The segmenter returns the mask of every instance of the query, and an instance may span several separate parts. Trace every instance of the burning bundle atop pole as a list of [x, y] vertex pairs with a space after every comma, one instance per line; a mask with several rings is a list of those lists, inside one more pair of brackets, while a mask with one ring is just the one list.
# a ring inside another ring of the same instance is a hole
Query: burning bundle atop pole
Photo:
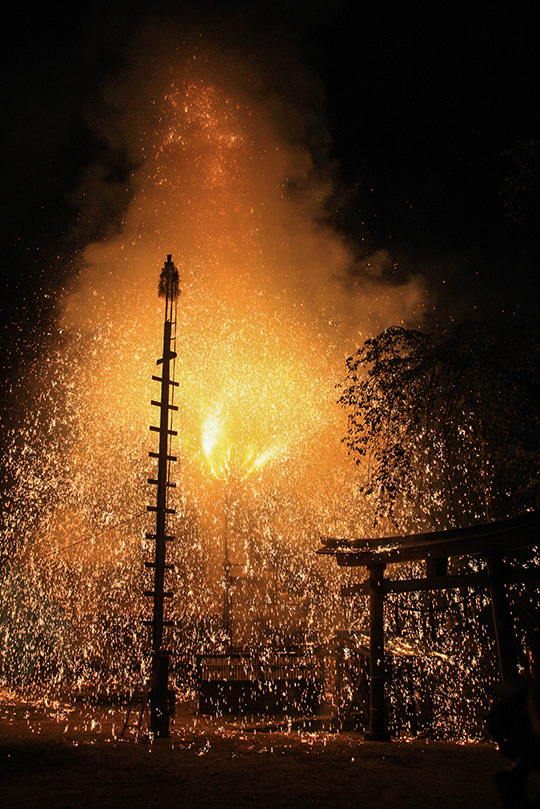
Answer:
[[172, 623], [164, 619], [164, 602], [172, 593], [164, 590], [165, 572], [173, 566], [166, 563], [166, 543], [174, 538], [167, 533], [167, 517], [176, 511], [168, 506], [168, 493], [176, 484], [170, 480], [171, 464], [177, 460], [171, 453], [171, 438], [178, 434], [172, 428], [172, 414], [179, 409], [173, 404], [174, 390], [178, 385], [174, 380], [174, 362], [176, 355], [172, 345], [176, 343], [176, 310], [179, 291], [178, 272], [172, 261], [172, 256], [168, 255], [159, 279], [159, 296], [165, 298], [165, 310], [162, 359], [157, 360], [157, 364], [162, 366], [161, 376], [152, 376], [153, 380], [159, 382], [161, 393], [159, 401], [152, 400], [151, 404], [159, 408], [160, 416], [159, 426], [150, 426], [151, 430], [159, 434], [159, 452], [150, 452], [150, 456], [157, 459], [157, 478], [148, 478], [148, 483], [156, 486], [156, 504], [147, 506], [147, 510], [156, 514], [155, 533], [146, 534], [147, 538], [155, 541], [154, 560], [145, 562], [146, 566], [154, 571], [154, 588], [144, 594], [153, 599], [153, 618], [147, 623], [151, 626], [152, 644], [152, 668], [150, 698], [150, 730], [157, 736], [167, 736], [169, 732], [169, 720], [171, 709], [168, 684], [169, 652], [163, 648], [164, 627]]

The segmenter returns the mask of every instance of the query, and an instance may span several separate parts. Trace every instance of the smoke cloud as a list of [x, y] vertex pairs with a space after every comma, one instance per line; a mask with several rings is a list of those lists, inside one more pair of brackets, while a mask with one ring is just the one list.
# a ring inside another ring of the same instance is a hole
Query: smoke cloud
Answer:
[[108, 237], [89, 244], [83, 252], [80, 280], [65, 300], [64, 323], [80, 327], [98, 312], [101, 299], [108, 310], [112, 297], [132, 296], [135, 289], [152, 299], [155, 275], [166, 252], [172, 252], [183, 276], [186, 293], [226, 306], [240, 299], [253, 310], [277, 317], [345, 352], [369, 334], [393, 322], [420, 321], [424, 299], [422, 279], [414, 276], [401, 285], [389, 284], [383, 271], [393, 260], [384, 252], [359, 260], [354, 246], [328, 223], [338, 192], [324, 112], [324, 90], [315, 77], [302, 66], [292, 50], [269, 43], [239, 49], [222, 31], [212, 36], [182, 36], [182, 30], [154, 22], [142, 28], [131, 45], [124, 71], [107, 85], [87, 115], [110, 155], [121, 155], [124, 165], [131, 168], [125, 177], [115, 177], [107, 160], [90, 165], [80, 190], [82, 217], [94, 223], [105, 214], [105, 221], [130, 197], [121, 217]]
[[[361, 259], [353, 244], [330, 223], [339, 193], [324, 109], [323, 85], [300, 63], [292, 43], [251, 41], [241, 46], [224, 31], [204, 36], [153, 20], [142, 27], [132, 42], [122, 71], [106, 85], [86, 114], [104, 146], [105, 157], [89, 166], [80, 188], [81, 218], [95, 226], [102, 213], [109, 231], [83, 249], [77, 279], [63, 299], [62, 328], [92, 344], [90, 373], [85, 374], [87, 403], [82, 409], [114, 432], [120, 413], [142, 432], [148, 422], [148, 371], [159, 354], [162, 312], [156, 293], [157, 278], [166, 253], [171, 253], [180, 273], [181, 292], [178, 321], [179, 373], [184, 453], [188, 459], [201, 458], [201, 431], [208, 420], [219, 418], [232, 445], [276, 459], [293, 452], [329, 469], [346, 463], [339, 441], [344, 431], [343, 415], [337, 411], [335, 385], [344, 371], [344, 358], [368, 336], [395, 322], [420, 323], [424, 304], [423, 279], [411, 276], [404, 284], [390, 283], [392, 257], [383, 250]], [[110, 169], [120, 155], [125, 172]], [[107, 407], [95, 406], [106, 389]]]
[[[176, 371], [182, 465], [180, 489], [191, 502], [201, 502], [201, 487], [221, 460], [203, 456], [205, 424], [222, 434], [214, 441], [240, 468], [248, 463], [274, 492], [285, 482], [312, 512], [306, 525], [322, 528], [321, 521], [339, 522], [347, 511], [347, 491], [354, 493], [354, 467], [340, 442], [345, 430], [344, 415], [337, 408], [335, 386], [344, 373], [344, 358], [368, 336], [397, 321], [419, 325], [425, 302], [423, 278], [412, 276], [402, 284], [389, 282], [394, 259], [384, 250], [367, 257], [330, 223], [340, 194], [326, 121], [324, 87], [302, 64], [292, 42], [232, 35], [230, 28], [203, 35], [178, 25], [154, 20], [142, 26], [131, 43], [122, 69], [104, 85], [85, 113], [103, 148], [84, 173], [76, 197], [80, 212], [77, 228], [95, 234], [82, 251], [71, 283], [61, 297], [58, 344], [38, 373], [44, 425], [32, 427], [33, 497], [41, 514], [41, 504], [75, 501], [93, 526], [137, 512], [153, 414], [148, 402], [156, 396], [150, 378], [161, 351], [162, 302], [157, 295], [157, 281], [165, 256], [171, 253], [180, 274]], [[22, 463], [17, 474], [28, 495], [28, 469]], [[44, 475], [36, 474], [35, 458], [41, 454]], [[282, 496], [283, 510], [293, 502]]]
[[26, 378], [35, 406], [12, 436], [6, 463], [12, 484], [5, 512], [4, 541], [21, 549], [21, 582], [28, 577], [27, 557], [34, 560], [35, 606], [60, 603], [73, 626], [74, 647], [89, 661], [99, 646], [96, 621], [132, 603], [133, 636], [140, 645], [142, 560], [152, 552], [144, 541], [147, 495], [144, 480], [154, 476], [152, 451], [156, 360], [161, 354], [163, 300], [157, 297], [158, 278], [166, 255], [171, 253], [180, 275], [176, 346], [177, 464], [176, 514], [167, 530], [178, 538], [171, 553], [176, 569], [171, 575], [179, 627], [220, 611], [224, 519], [229, 522], [231, 559], [273, 582], [276, 592], [309, 593], [310, 630], [322, 632], [335, 622], [332, 591], [313, 570], [320, 561], [313, 552], [321, 532], [358, 534], [368, 506], [359, 499], [355, 467], [340, 440], [345, 431], [345, 416], [337, 407], [335, 386], [345, 372], [344, 358], [369, 335], [395, 322], [419, 323], [424, 305], [423, 280], [417, 276], [400, 285], [389, 282], [394, 259], [383, 250], [366, 257], [330, 223], [340, 194], [325, 116], [323, 86], [300, 62], [290, 41], [239, 40], [224, 30], [205, 36], [154, 20], [142, 27], [132, 42], [122, 69], [85, 111], [102, 149], [83, 175], [75, 199], [79, 209], [78, 234], [92, 233], [60, 298], [59, 322]]

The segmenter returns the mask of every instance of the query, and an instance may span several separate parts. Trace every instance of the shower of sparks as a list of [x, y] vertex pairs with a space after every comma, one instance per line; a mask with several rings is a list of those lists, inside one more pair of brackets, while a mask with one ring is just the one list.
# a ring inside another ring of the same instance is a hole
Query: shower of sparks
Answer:
[[[177, 323], [176, 366], [179, 448], [176, 509], [168, 531], [176, 536], [168, 560], [174, 564], [166, 586], [175, 593], [168, 616], [174, 621], [170, 644], [179, 682], [184, 682], [193, 652], [222, 650], [222, 498], [219, 485], [227, 484], [231, 560], [247, 573], [236, 582], [232, 596], [235, 642], [249, 648], [325, 643], [339, 627], [366, 628], [366, 602], [341, 602], [337, 573], [330, 562], [314, 555], [321, 534], [361, 536], [370, 519], [367, 505], [357, 497], [356, 470], [339, 441], [346, 427], [334, 393], [352, 341], [404, 315], [415, 293], [413, 288], [384, 290], [357, 311], [355, 332], [350, 335], [350, 300], [338, 282], [353, 258], [339, 234], [321, 224], [329, 189], [316, 178], [308, 151], [285, 142], [269, 110], [249, 100], [239, 80], [224, 88], [208, 61], [198, 73], [200, 58], [184, 68], [184, 76], [150, 92], [150, 120], [137, 123], [138, 105], [131, 112], [141, 161], [133, 180], [134, 194], [119, 231], [85, 249], [76, 280], [58, 297], [59, 325], [22, 381], [17, 400], [29, 402], [12, 428], [5, 466], [4, 541], [13, 561], [1, 569], [3, 591], [0, 612], [0, 675], [5, 682], [70, 689], [121, 690], [140, 685], [148, 675], [144, 559], [148, 559], [145, 480], [153, 474], [150, 400], [156, 396], [151, 379], [159, 353], [163, 310], [154, 290], [164, 253], [173, 253], [183, 281]], [[390, 696], [396, 706], [403, 700], [403, 682], [418, 678], [432, 689], [432, 710], [439, 727], [457, 735], [470, 732], [468, 701], [486, 689], [469, 662], [467, 697], [454, 668], [480, 657], [473, 649], [483, 642], [484, 599], [459, 600], [444, 616], [447, 623], [453, 615], [459, 630], [428, 638], [426, 597], [417, 597], [398, 632], [417, 640], [414, 672], [403, 644], [393, 659], [401, 673]], [[378, 305], [382, 320], [372, 319]]]
[[286, 446], [277, 441], [271, 446], [259, 445], [260, 436], [246, 434], [238, 425], [236, 430], [232, 430], [230, 421], [225, 422], [215, 412], [206, 419], [202, 426], [202, 447], [210, 470], [213, 476], [218, 479], [227, 479], [233, 474], [243, 480], [258, 471], [262, 470], [264, 466], [283, 455], [286, 451]]

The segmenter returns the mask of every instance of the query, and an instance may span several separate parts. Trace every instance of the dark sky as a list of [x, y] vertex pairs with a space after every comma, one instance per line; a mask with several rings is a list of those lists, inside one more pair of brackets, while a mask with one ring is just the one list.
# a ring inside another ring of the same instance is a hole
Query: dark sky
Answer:
[[[503, 308], [536, 312], [538, 249], [538, 133], [539, 61], [535, 20], [515, 2], [350, 2], [301, 2], [221, 5], [223, 20], [238, 27], [240, 37], [251, 29], [272, 37], [286, 31], [306, 65], [320, 76], [325, 90], [327, 113], [332, 140], [331, 155], [337, 162], [346, 200], [335, 217], [339, 226], [354, 238], [367, 234], [370, 248], [391, 247], [403, 273], [420, 269], [440, 290], [440, 306], [449, 310], [469, 286], [471, 304], [483, 304], [487, 312]], [[57, 286], [77, 241], [65, 242], [76, 215], [69, 201], [80, 172], [98, 148], [80, 113], [101, 83], [121, 62], [123, 51], [134, 27], [152, 11], [180, 14], [202, 28], [214, 13], [212, 3], [191, 4], [112, 0], [89, 5], [21, 4], [12, 10], [3, 29], [2, 105], [4, 120], [1, 136], [3, 294], [2, 317], [6, 345], [33, 323], [38, 330], [46, 320], [35, 307], [34, 291]], [[514, 212], [519, 209], [521, 224], [513, 223], [505, 212], [501, 190], [509, 172], [513, 191], [519, 188], [513, 175], [527, 162], [526, 188], [511, 199]], [[517, 161], [504, 154], [511, 150], [521, 155]], [[529, 145], [519, 153], [519, 142]]]

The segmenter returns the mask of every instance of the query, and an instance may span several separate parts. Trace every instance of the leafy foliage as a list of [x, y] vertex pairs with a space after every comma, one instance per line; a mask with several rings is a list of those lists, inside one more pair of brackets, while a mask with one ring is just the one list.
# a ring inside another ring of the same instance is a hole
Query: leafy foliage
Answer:
[[389, 516], [411, 527], [437, 524], [441, 527], [469, 524], [475, 520], [502, 518], [536, 504], [539, 479], [540, 419], [540, 333], [536, 326], [506, 322], [493, 327], [475, 324], [458, 325], [440, 337], [395, 326], [366, 341], [356, 355], [347, 359], [348, 374], [341, 388], [340, 404], [348, 410], [348, 431], [344, 441], [359, 464], [365, 464], [364, 492], [374, 497], [377, 517]]

